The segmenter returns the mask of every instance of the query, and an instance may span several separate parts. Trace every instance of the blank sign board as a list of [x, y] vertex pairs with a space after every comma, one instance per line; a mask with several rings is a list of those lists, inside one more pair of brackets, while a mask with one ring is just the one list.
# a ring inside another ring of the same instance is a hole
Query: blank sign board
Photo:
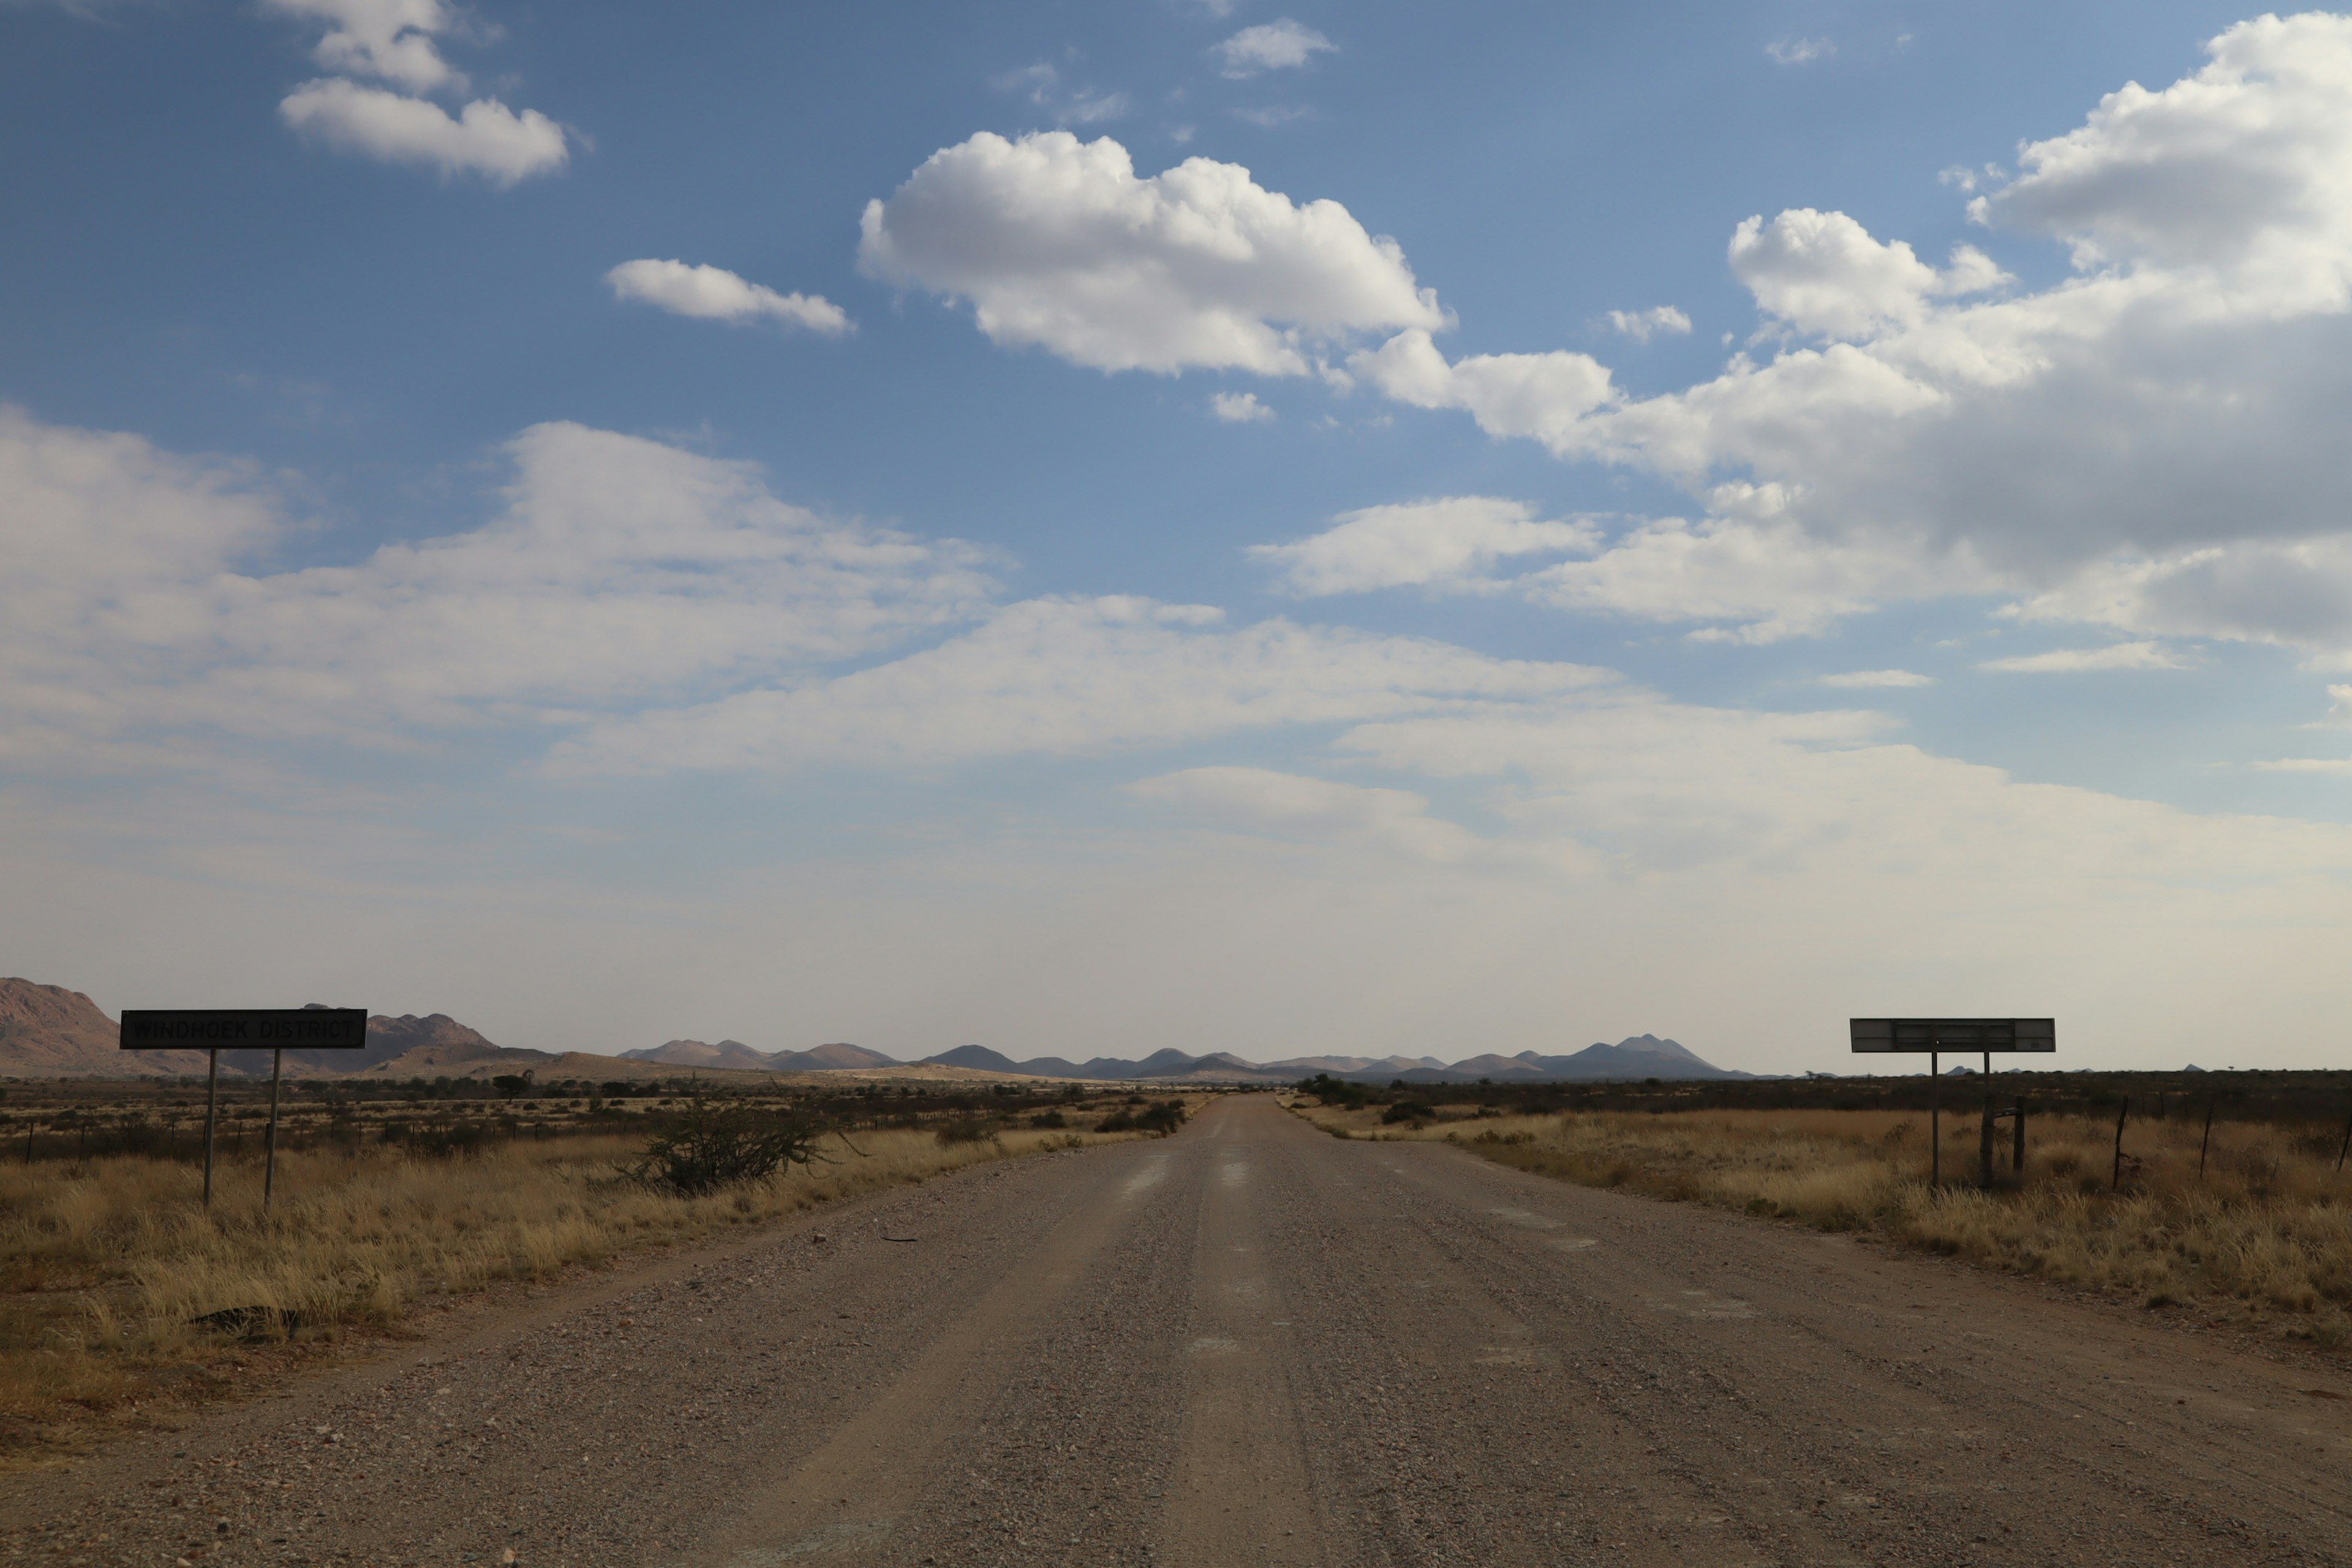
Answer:
[[2054, 1018], [1854, 1018], [1850, 1020], [1852, 1048], [1855, 1053], [1915, 1053], [2051, 1052], [2055, 1050]]
[[362, 1049], [366, 1045], [366, 1010], [310, 1007], [294, 1009], [125, 1010], [121, 1016], [121, 1048], [128, 1049]]

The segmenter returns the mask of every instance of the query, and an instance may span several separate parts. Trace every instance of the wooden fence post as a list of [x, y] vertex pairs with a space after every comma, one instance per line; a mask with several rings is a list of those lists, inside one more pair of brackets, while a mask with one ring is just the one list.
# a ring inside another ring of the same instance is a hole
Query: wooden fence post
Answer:
[[2114, 1167], [2111, 1181], [2111, 1191], [2119, 1190], [2122, 1162], [2124, 1157], [2122, 1144], [2128, 1112], [2129, 1095], [2123, 1098], [2118, 1115], [2115, 1138]]
[[2206, 1168], [2210, 1135], [2216, 1103], [2216, 1097], [2210, 1096], [2200, 1146], [2200, 1163], [2198, 1173], [2200, 1183], [2203, 1181]]

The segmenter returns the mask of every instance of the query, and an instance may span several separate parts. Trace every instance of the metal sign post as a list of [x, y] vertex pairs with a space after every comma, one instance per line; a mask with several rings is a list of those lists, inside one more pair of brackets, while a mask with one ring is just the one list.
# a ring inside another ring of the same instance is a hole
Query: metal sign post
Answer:
[[120, 1047], [126, 1050], [206, 1048], [210, 1058], [205, 1127], [204, 1202], [208, 1209], [213, 1197], [219, 1052], [224, 1049], [270, 1049], [273, 1064], [264, 1204], [269, 1203], [274, 1184], [274, 1163], [283, 1052], [287, 1049], [363, 1049], [367, 1018], [365, 1009], [312, 1008], [253, 1010], [126, 1010], [121, 1016]]
[[[1980, 1131], [1980, 1179], [1990, 1186], [1992, 1108], [1990, 1061], [1993, 1052], [2055, 1052], [2054, 1019], [2046, 1018], [1851, 1018], [1850, 1048], [1859, 1054], [1925, 1053], [1930, 1056], [1931, 1092], [1930, 1186], [1940, 1186], [1940, 1055], [1946, 1051], [1976, 1051], [1981, 1053], [1987, 1091], [1985, 1119]], [[2023, 1164], [2023, 1101], [2019, 1102], [2015, 1163], [2021, 1174]]]

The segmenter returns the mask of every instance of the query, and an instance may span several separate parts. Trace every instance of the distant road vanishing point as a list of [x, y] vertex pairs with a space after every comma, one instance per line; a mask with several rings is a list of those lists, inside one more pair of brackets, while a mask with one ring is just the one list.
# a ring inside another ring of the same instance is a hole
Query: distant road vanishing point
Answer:
[[1254, 1095], [1216, 1103], [1177, 1137], [1002, 1163], [832, 1208], [751, 1241], [515, 1301], [427, 1345], [213, 1415], [187, 1433], [142, 1438], [80, 1469], [0, 1481], [0, 1561], [752, 1565], [792, 1564], [2071, 1564], [2343, 1563], [2352, 1547], [2352, 1406], [2314, 1365], [2016, 1281], [1843, 1238], [1550, 1182], [1437, 1144], [1335, 1141]]

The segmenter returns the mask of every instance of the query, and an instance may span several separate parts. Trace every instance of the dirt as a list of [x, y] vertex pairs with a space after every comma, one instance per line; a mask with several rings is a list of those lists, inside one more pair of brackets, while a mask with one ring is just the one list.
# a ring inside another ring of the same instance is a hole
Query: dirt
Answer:
[[2147, 1563], [2339, 1563], [2352, 1553], [2352, 1400], [2325, 1366], [1913, 1254], [1530, 1176], [1441, 1145], [1334, 1141], [1254, 1096], [1217, 1103], [1176, 1138], [992, 1165], [830, 1209], [740, 1246], [543, 1297], [509, 1314], [61, 1471], [0, 1481], [0, 1561], [172, 1563], [908, 1564]]

